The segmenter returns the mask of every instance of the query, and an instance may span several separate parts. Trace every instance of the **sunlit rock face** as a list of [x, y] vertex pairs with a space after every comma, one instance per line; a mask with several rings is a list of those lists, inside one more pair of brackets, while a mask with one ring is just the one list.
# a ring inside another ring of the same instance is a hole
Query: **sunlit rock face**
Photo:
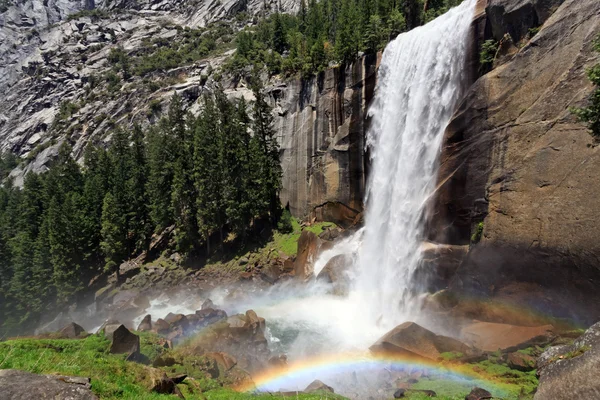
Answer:
[[[498, 60], [493, 70], [479, 79], [469, 90], [448, 128], [442, 150], [438, 195], [435, 206], [435, 217], [431, 223], [430, 236], [434, 241], [459, 245], [469, 244], [481, 221], [483, 229], [479, 243], [473, 246], [450, 286], [456, 293], [473, 298], [490, 298], [538, 311], [542, 314], [573, 318], [590, 323], [600, 318], [600, 296], [597, 290], [600, 279], [598, 267], [600, 248], [597, 238], [600, 233], [600, 192], [596, 172], [600, 166], [600, 156], [586, 127], [570, 113], [569, 107], [585, 105], [592, 88], [585, 71], [599, 61], [591, 42], [597, 37], [600, 20], [600, 2], [593, 0], [572, 0], [549, 2], [490, 1], [488, 5], [484, 39], [500, 40], [508, 32], [512, 49]], [[551, 4], [552, 15], [542, 4]]]

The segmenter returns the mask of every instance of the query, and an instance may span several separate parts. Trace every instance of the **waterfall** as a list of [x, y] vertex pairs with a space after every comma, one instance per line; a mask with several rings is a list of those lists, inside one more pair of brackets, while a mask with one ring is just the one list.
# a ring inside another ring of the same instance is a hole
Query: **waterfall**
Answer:
[[357, 265], [355, 290], [373, 320], [388, 327], [415, 317], [415, 292], [418, 288], [412, 277], [421, 259], [420, 248], [424, 236], [423, 219], [427, 201], [435, 190], [439, 157], [444, 131], [462, 94], [464, 80], [468, 38], [476, 0], [466, 0], [462, 4], [428, 24], [400, 35], [386, 47], [379, 71], [376, 94], [369, 112], [372, 121], [366, 140], [371, 152], [372, 164], [367, 190], [365, 227]]
[[416, 303], [420, 286], [412, 278], [420, 262], [420, 249], [424, 234], [423, 221], [427, 201], [435, 189], [440, 151], [444, 131], [461, 96], [465, 71], [468, 37], [476, 0], [465, 0], [462, 4], [426, 25], [400, 35], [386, 47], [380, 67], [375, 97], [370, 109], [371, 122], [368, 134], [368, 143], [372, 159], [368, 186], [365, 227], [352, 236], [341, 240], [334, 248], [324, 252], [315, 263], [316, 274], [337, 254], [352, 254], [353, 263], [348, 270], [352, 283], [347, 297], [328, 294], [328, 286], [318, 281], [305, 285], [290, 281], [274, 286], [264, 294], [257, 294], [240, 304], [227, 304], [225, 295], [212, 294], [211, 298], [224, 306], [229, 314], [252, 309], [267, 320], [271, 334], [277, 341], [271, 345], [289, 356], [292, 361], [320, 354], [364, 351], [390, 329], [407, 320], [428, 324], [418, 314]]

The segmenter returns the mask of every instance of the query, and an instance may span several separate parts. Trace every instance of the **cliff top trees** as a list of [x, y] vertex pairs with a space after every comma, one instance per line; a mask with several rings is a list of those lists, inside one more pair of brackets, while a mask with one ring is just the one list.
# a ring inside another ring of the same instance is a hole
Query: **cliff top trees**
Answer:
[[[600, 64], [597, 64], [588, 71], [588, 77], [595, 86], [595, 89], [590, 96], [589, 100], [589, 104], [587, 107], [571, 109], [578, 117], [581, 121], [586, 122], [592, 134], [595, 138], [600, 139]], [[594, 47], [597, 52], [600, 52], [600, 36], [594, 41]]]

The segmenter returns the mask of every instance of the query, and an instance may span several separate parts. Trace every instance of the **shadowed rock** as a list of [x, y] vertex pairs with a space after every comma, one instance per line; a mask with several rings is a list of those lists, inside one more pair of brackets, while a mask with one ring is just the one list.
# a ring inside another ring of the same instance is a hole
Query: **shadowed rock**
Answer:
[[465, 400], [482, 400], [491, 399], [493, 398], [492, 394], [484, 389], [478, 387], [474, 387], [471, 391], [465, 398]]
[[74, 339], [84, 337], [88, 334], [87, 333], [84, 328], [77, 324], [73, 322], [65, 326], [59, 333], [61, 337], [70, 339]]
[[130, 332], [124, 325], [120, 325], [114, 332], [110, 349], [110, 353], [115, 354], [128, 354], [134, 357], [140, 353], [140, 337]]
[[152, 330], [152, 326], [151, 315], [149, 314], [147, 314], [143, 319], [138, 326], [137, 331], [143, 332]]
[[347, 295], [349, 290], [351, 281], [348, 272], [353, 263], [353, 259], [351, 255], [341, 254], [331, 258], [317, 276], [318, 281], [324, 282], [332, 285], [332, 290], [333, 294], [341, 296]]

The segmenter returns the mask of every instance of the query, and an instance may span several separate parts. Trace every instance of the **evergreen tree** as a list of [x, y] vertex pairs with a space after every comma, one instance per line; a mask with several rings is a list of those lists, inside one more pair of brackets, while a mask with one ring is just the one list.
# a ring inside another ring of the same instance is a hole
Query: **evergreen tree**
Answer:
[[106, 194], [103, 204], [102, 221], [102, 227], [101, 232], [102, 238], [101, 247], [105, 257], [105, 265], [104, 270], [109, 273], [114, 271], [117, 276], [117, 280], [119, 280], [119, 267], [127, 255], [126, 242], [126, 236], [125, 221], [123, 215], [118, 210], [118, 205], [112, 193], [110, 192]]
[[132, 142], [131, 149], [131, 160], [130, 175], [127, 184], [130, 201], [129, 226], [132, 234], [130, 247], [136, 250], [146, 250], [149, 243], [152, 231], [148, 208], [148, 196], [146, 190], [148, 179], [148, 165], [144, 135], [140, 126], [134, 126], [131, 138]]

